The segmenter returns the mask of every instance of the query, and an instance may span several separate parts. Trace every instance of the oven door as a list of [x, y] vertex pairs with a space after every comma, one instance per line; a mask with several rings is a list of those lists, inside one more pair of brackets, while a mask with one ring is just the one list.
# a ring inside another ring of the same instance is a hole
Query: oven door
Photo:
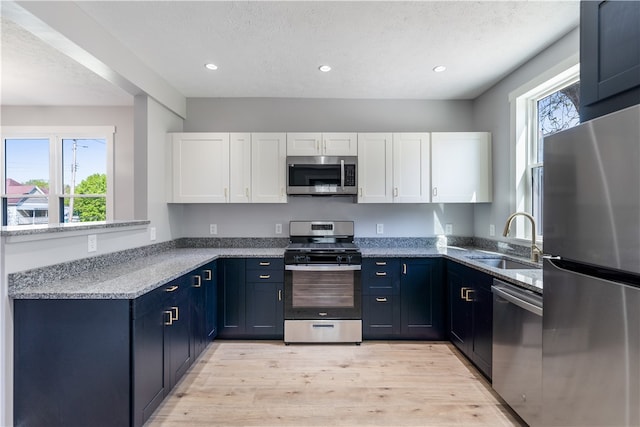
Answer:
[[318, 264], [314, 265], [285, 265], [285, 302], [284, 315], [287, 320], [345, 319], [361, 319], [361, 265]]

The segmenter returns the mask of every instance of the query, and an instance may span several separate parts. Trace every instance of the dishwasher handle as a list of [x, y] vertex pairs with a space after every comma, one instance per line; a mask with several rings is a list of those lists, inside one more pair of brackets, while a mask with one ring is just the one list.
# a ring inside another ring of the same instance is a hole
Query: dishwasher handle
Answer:
[[503, 286], [497, 285], [493, 285], [491, 288], [493, 293], [501, 298], [522, 308], [530, 312], [539, 316], [543, 316], [543, 308], [541, 303], [539, 304], [533, 302], [526, 301], [520, 298], [516, 295], [508, 290], [510, 289]]

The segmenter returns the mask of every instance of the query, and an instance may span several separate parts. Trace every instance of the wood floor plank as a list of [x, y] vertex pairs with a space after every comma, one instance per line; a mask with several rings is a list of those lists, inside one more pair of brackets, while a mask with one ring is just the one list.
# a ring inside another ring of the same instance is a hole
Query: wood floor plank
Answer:
[[457, 351], [449, 342], [364, 342], [361, 346], [347, 345], [285, 345], [281, 342], [269, 341], [244, 342], [238, 341], [216, 341], [210, 345], [147, 423], [148, 427], [171, 426], [453, 426], [518, 426], [523, 425], [495, 394], [488, 383]]

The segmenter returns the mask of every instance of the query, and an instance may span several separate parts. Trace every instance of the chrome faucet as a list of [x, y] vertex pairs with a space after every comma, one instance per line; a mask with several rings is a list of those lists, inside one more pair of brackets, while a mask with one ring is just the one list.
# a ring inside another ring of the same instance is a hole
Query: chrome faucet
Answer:
[[532, 229], [531, 230], [532, 235], [531, 250], [531, 261], [535, 262], [539, 262], [542, 251], [537, 247], [536, 242], [536, 227], [535, 220], [533, 216], [525, 212], [515, 212], [508, 217], [503, 233], [503, 237], [507, 237], [509, 233], [511, 224], [513, 220], [516, 216], [520, 215], [524, 216], [530, 220]]

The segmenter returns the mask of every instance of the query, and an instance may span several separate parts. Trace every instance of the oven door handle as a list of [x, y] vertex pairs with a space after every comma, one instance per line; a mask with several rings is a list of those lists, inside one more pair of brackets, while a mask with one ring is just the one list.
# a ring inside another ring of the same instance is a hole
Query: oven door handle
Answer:
[[343, 265], [323, 264], [321, 265], [285, 265], [285, 270], [292, 271], [318, 271], [322, 272], [333, 271], [357, 271], [361, 270], [361, 265]]

